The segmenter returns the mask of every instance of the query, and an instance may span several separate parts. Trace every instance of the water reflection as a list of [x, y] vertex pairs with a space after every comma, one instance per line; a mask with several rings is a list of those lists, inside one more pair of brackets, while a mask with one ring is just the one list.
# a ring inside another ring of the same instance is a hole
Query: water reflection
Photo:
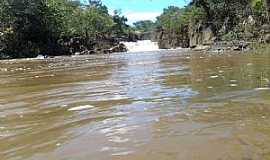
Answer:
[[74, 159], [89, 159], [89, 157], [97, 159], [150, 159], [214, 159], [266, 159], [270, 157], [269, 107], [270, 103], [268, 86], [270, 77], [270, 59], [262, 55], [246, 55], [236, 54], [210, 55], [180, 51], [158, 51], [153, 52], [125, 54], [101, 55], [81, 57], [62, 57], [45, 60], [16, 60], [0, 62], [0, 157], [4, 160], [18, 160], [22, 159], [39, 160], [55, 159], [59, 160]]

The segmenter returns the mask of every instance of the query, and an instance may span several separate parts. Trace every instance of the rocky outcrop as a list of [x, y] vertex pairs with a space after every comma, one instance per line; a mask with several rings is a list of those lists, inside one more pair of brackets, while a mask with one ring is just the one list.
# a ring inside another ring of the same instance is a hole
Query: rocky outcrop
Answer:
[[195, 48], [199, 46], [199, 47], [204, 46], [209, 46], [213, 44], [215, 40], [216, 39], [214, 34], [211, 28], [211, 26], [208, 26], [201, 23], [196, 24], [198, 25], [190, 25], [189, 30], [189, 44], [190, 48]]
[[269, 44], [270, 42], [270, 34], [268, 34], [270, 33], [266, 34], [264, 38], [264, 42]]
[[170, 34], [166, 33], [163, 31], [162, 30], [159, 34], [158, 39], [158, 45], [160, 49], [168, 49], [173, 48], [172, 44], [171, 43], [172, 39], [171, 41]]
[[124, 44], [120, 43], [121, 44], [117, 44], [117, 45], [112, 47], [108, 49], [97, 48], [94, 50], [85, 50], [80, 52], [76, 52], [75, 55], [84, 55], [99, 54], [106, 54], [120, 52], [127, 52], [127, 48]]
[[125, 45], [119, 42], [119, 40], [117, 39], [112, 38], [110, 39], [102, 38], [104, 39], [87, 39], [80, 37], [73, 37], [73, 38], [62, 40], [58, 42], [65, 48], [66, 52], [68, 52], [72, 55], [80, 55], [99, 54], [104, 54], [116, 52], [127, 52], [127, 49]]
[[270, 41], [270, 25], [266, 24], [262, 26], [261, 31], [262, 38], [261, 39], [263, 43], [268, 43], [269, 45]]
[[185, 48], [189, 48], [187, 47], [200, 49], [207, 48], [213, 44], [216, 38], [210, 26], [203, 25], [202, 23], [197, 23], [199, 24], [190, 24], [189, 28], [185, 30], [181, 31], [172, 31], [174, 32], [162, 30], [158, 34], [158, 44], [161, 49], [167, 49], [180, 47]]
[[128, 50], [126, 46], [122, 43], [119, 44], [113, 47], [108, 50], [108, 53], [121, 52], [127, 52]]
[[189, 41], [187, 32], [183, 33], [172, 32], [161, 30], [163, 31], [159, 31], [157, 35], [158, 39], [158, 45], [160, 49], [168, 49], [181, 47], [184, 48], [188, 48], [189, 46]]

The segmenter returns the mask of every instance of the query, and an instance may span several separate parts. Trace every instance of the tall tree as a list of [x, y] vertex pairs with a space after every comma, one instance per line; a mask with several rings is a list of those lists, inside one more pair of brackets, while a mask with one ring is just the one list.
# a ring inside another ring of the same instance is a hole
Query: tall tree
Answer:
[[142, 21], [138, 21], [133, 24], [135, 29], [136, 30], [140, 31], [145, 32], [153, 31], [156, 27], [156, 23], [150, 20], [144, 20]]
[[127, 34], [127, 29], [130, 27], [125, 23], [129, 20], [126, 17], [121, 15], [121, 10], [115, 10], [114, 13], [114, 15], [112, 16], [114, 24], [112, 30], [112, 31], [114, 35], [114, 36], [118, 36], [119, 38], [119, 36]]
[[264, 0], [265, 2], [266, 9], [268, 18], [268, 22], [270, 22], [270, 0]]

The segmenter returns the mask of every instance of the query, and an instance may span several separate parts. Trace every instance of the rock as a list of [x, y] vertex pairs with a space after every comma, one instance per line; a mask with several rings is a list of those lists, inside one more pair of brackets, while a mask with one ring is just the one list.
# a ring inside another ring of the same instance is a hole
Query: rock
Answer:
[[94, 51], [96, 54], [100, 54], [103, 53], [103, 50], [99, 48], [95, 48], [97, 49], [94, 49]]
[[102, 50], [103, 55], [104, 54], [107, 54], [112, 53], [110, 49], [106, 49]]
[[167, 49], [172, 48], [172, 47], [169, 41], [169, 34], [165, 33], [165, 31], [160, 31], [159, 35], [158, 36], [158, 45], [160, 49]]
[[270, 34], [266, 34], [264, 38], [264, 42], [266, 43], [270, 43]]
[[139, 40], [154, 40], [156, 32], [155, 34], [155, 31], [151, 31], [149, 32], [136, 32], [137, 35]]
[[264, 24], [261, 28], [263, 33], [270, 33], [270, 25], [266, 24]]
[[194, 48], [192, 49], [195, 51], [200, 51], [209, 50], [211, 47], [208, 45], [198, 45]]
[[75, 55], [82, 55], [82, 53], [80, 52], [75, 52], [74, 56]]
[[[125, 45], [120, 43], [121, 44], [115, 44], [117, 45], [110, 43], [109, 43], [105, 41], [100, 41], [98, 45], [95, 45], [92, 47], [94, 49], [87, 49], [87, 47], [83, 47], [81, 47], [80, 51], [75, 52], [75, 55], [82, 55], [99, 54], [106, 54], [116, 52], [126, 52], [127, 50], [127, 49]], [[88, 48], [92, 48], [91, 47], [88, 47]], [[115, 46], [113, 47], [110, 46]], [[109, 48], [110, 47], [112, 48]]]
[[246, 39], [252, 39], [254, 36], [254, 34], [250, 32], [247, 32], [244, 34]]
[[10, 59], [11, 57], [10, 56], [0, 52], [0, 59]]
[[209, 27], [208, 27], [202, 30], [202, 41], [203, 45], [212, 45], [214, 42], [216, 38], [214, 35], [214, 34], [211, 28]]
[[126, 46], [122, 43], [118, 44], [117, 46], [113, 47], [106, 51], [107, 53], [120, 52], [127, 52], [128, 51]]
[[249, 43], [248, 43], [244, 41], [235, 41], [237, 42], [233, 42], [233, 46], [232, 49], [236, 51], [240, 51], [248, 49]]
[[163, 31], [159, 31], [157, 38], [158, 45], [160, 49], [168, 49], [182, 47], [180, 48], [185, 48], [189, 47], [189, 43], [188, 32], [172, 33], [167, 31], [161, 30]]
[[197, 48], [195, 47], [199, 44], [202, 44], [201, 37], [201, 35], [197, 33], [191, 33], [190, 38], [190, 43], [189, 41], [190, 48]]
[[190, 48], [195, 48], [199, 45], [204, 45], [208, 46], [213, 44], [215, 40], [216, 39], [212, 30], [210, 26], [207, 26], [200, 23], [193, 25], [189, 28], [189, 44]]
[[256, 23], [255, 19], [253, 18], [254, 17], [250, 15], [248, 18], [247, 23], [250, 25], [255, 25]]
[[36, 58], [36, 59], [40, 59], [40, 60], [48, 58], [48, 56], [44, 55], [46, 56], [42, 55], [38, 55]]
[[89, 55], [97, 53], [97, 50], [86, 50], [88, 49], [85, 50], [80, 52], [77, 52], [73, 55], [77, 56], [82, 55]]

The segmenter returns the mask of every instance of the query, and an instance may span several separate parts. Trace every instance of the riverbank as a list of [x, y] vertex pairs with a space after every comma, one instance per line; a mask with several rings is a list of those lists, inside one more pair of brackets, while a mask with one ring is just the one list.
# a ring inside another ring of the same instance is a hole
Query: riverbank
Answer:
[[[199, 45], [193, 48], [178, 48], [162, 49], [158, 46], [158, 42], [153, 42], [150, 40], [141, 40], [143, 41], [129, 42], [121, 42], [117, 43], [117, 45], [112, 47], [108, 49], [108, 45], [104, 45], [107, 47], [105, 48], [98, 48], [94, 50], [89, 50], [85, 49], [85, 50], [78, 51], [72, 54], [68, 53], [69, 54], [64, 54], [60, 56], [53, 56], [43, 55], [41, 54], [36, 57], [28, 58], [19, 58], [22, 60], [39, 60], [57, 58], [74, 56], [93, 55], [105, 54], [120, 53], [133, 53], [146, 52], [157, 51], [155, 52], [164, 51], [178, 51], [183, 52], [190, 51], [190, 54], [193, 53], [217, 54], [231, 54], [252, 53], [257, 54], [264, 53], [269, 53], [270, 49], [270, 45], [266, 44], [246, 42], [242, 41], [234, 42], [217, 42], [212, 45]], [[14, 59], [4, 58], [1, 60], [16, 60], [18, 59]], [[102, 44], [98, 45], [102, 46]]]
[[[107, 54], [117, 52], [127, 52], [127, 50], [126, 46], [122, 43], [115, 39], [107, 39], [91, 41], [83, 38], [77, 37], [73, 38], [72, 38], [67, 41], [61, 40], [58, 45], [59, 45], [58, 49], [52, 49], [55, 51], [51, 52], [30, 54], [32, 55], [30, 56], [17, 57], [18, 58], [31, 58], [42, 59], [51, 58], [57, 56], [64, 56], [81, 55], [102, 54]], [[9, 55], [13, 55], [12, 53], [6, 54], [8, 53], [1, 53], [0, 51], [0, 60], [7, 59], [12, 59], [17, 58]], [[49, 49], [52, 46], [48, 46]]]

